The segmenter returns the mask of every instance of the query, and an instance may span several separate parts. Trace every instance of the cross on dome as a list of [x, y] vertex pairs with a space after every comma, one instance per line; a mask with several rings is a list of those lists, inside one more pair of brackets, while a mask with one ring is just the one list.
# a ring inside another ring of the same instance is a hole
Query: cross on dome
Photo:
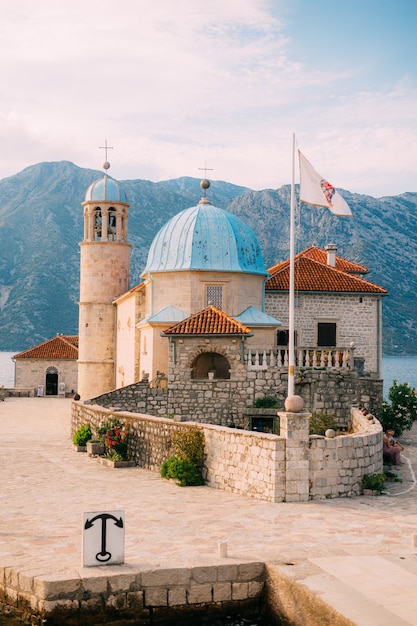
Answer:
[[206, 162], [204, 168], [197, 168], [200, 170], [204, 170], [205, 174], [205, 178], [200, 182], [200, 186], [203, 190], [203, 196], [200, 201], [199, 204], [211, 204], [208, 199], [206, 195], [206, 191], [210, 186], [210, 182], [207, 178], [207, 171], [213, 171], [213, 168], [208, 168]]

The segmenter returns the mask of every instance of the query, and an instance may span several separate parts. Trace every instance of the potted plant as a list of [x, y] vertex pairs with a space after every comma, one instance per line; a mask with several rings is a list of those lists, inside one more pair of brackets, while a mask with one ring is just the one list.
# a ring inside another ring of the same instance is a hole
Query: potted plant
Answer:
[[78, 452], [86, 452], [86, 447], [87, 441], [91, 439], [92, 433], [90, 424], [81, 425], [74, 433], [72, 441]]
[[98, 456], [104, 454], [105, 450], [105, 448], [103, 442], [99, 439], [91, 439], [91, 440], [87, 442], [86, 446], [87, 452], [90, 456]]

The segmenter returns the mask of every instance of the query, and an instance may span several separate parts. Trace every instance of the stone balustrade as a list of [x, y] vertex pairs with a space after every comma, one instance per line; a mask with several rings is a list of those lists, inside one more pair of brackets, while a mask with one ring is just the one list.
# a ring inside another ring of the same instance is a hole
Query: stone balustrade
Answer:
[[[339, 348], [327, 347], [314, 348], [310, 347], [297, 347], [294, 354], [296, 367], [306, 369], [306, 368], [347, 369], [354, 367], [353, 349], [340, 347]], [[248, 370], [267, 370], [270, 368], [288, 368], [288, 348], [281, 347], [260, 347], [248, 349], [245, 355]]]

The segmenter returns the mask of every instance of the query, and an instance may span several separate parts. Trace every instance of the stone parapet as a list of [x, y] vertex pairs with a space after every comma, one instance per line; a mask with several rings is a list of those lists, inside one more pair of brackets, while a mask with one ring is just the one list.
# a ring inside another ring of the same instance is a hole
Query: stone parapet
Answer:
[[219, 614], [239, 609], [243, 606], [252, 606], [253, 615], [257, 614], [265, 580], [265, 564], [258, 562], [233, 562], [182, 568], [142, 570], [129, 565], [85, 568], [59, 575], [18, 573], [7, 567], [0, 568], [0, 602], [11, 609], [14, 615], [24, 619], [30, 618], [32, 624], [54, 623], [58, 624], [69, 623], [76, 619], [78, 623], [87, 625], [104, 623], [142, 625], [166, 623], [167, 615], [175, 614], [178, 618], [176, 623], [187, 623], [194, 613], [214, 611]]
[[130, 425], [129, 456], [139, 467], [159, 472], [163, 462], [172, 455], [171, 438], [173, 433], [189, 428], [198, 428], [203, 431], [205, 440], [205, 452], [203, 474], [207, 484], [212, 487], [272, 502], [305, 500], [355, 496], [361, 494], [361, 479], [363, 475], [382, 471], [382, 427], [376, 418], [369, 419], [357, 409], [352, 409], [351, 432], [331, 438], [308, 434], [308, 414], [279, 412], [282, 436], [200, 423], [175, 421], [171, 419], [142, 414], [111, 410], [97, 405], [84, 405], [79, 402], [72, 402], [72, 432], [76, 430], [83, 424], [90, 423], [94, 432], [110, 416], [114, 415]]
[[364, 474], [381, 473], [383, 468], [382, 447], [383, 432], [380, 422], [373, 417], [369, 418], [356, 408], [352, 408], [351, 415], [352, 422], [351, 433], [339, 435], [334, 438], [328, 438], [315, 435], [310, 437], [309, 454], [310, 495], [311, 499], [321, 499], [339, 497], [348, 497], [360, 495], [362, 490], [361, 479]]
[[277, 435], [221, 427], [212, 425], [205, 425], [203, 429], [205, 438], [205, 459], [204, 463], [206, 480], [209, 486], [272, 502], [284, 501], [285, 459], [285, 441]]
[[159, 472], [163, 462], [173, 455], [171, 440], [172, 433], [196, 427], [203, 431], [205, 440], [205, 452], [203, 474], [207, 484], [212, 487], [268, 501], [282, 501], [284, 497], [283, 489], [285, 473], [285, 441], [278, 436], [269, 434], [191, 422], [179, 422], [166, 418], [111, 410], [97, 405], [84, 405], [78, 402], [72, 402], [72, 432], [76, 430], [83, 424], [89, 423], [92, 427], [93, 432], [97, 432], [101, 424], [111, 416], [115, 416], [129, 424], [130, 431], [128, 455], [139, 467]]

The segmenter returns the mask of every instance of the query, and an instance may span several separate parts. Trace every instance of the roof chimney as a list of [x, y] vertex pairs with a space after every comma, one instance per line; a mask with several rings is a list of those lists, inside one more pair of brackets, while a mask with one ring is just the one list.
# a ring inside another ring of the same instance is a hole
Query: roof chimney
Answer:
[[327, 251], [327, 264], [332, 267], [336, 267], [336, 257], [337, 247], [335, 244], [331, 243], [325, 246], [325, 250]]

